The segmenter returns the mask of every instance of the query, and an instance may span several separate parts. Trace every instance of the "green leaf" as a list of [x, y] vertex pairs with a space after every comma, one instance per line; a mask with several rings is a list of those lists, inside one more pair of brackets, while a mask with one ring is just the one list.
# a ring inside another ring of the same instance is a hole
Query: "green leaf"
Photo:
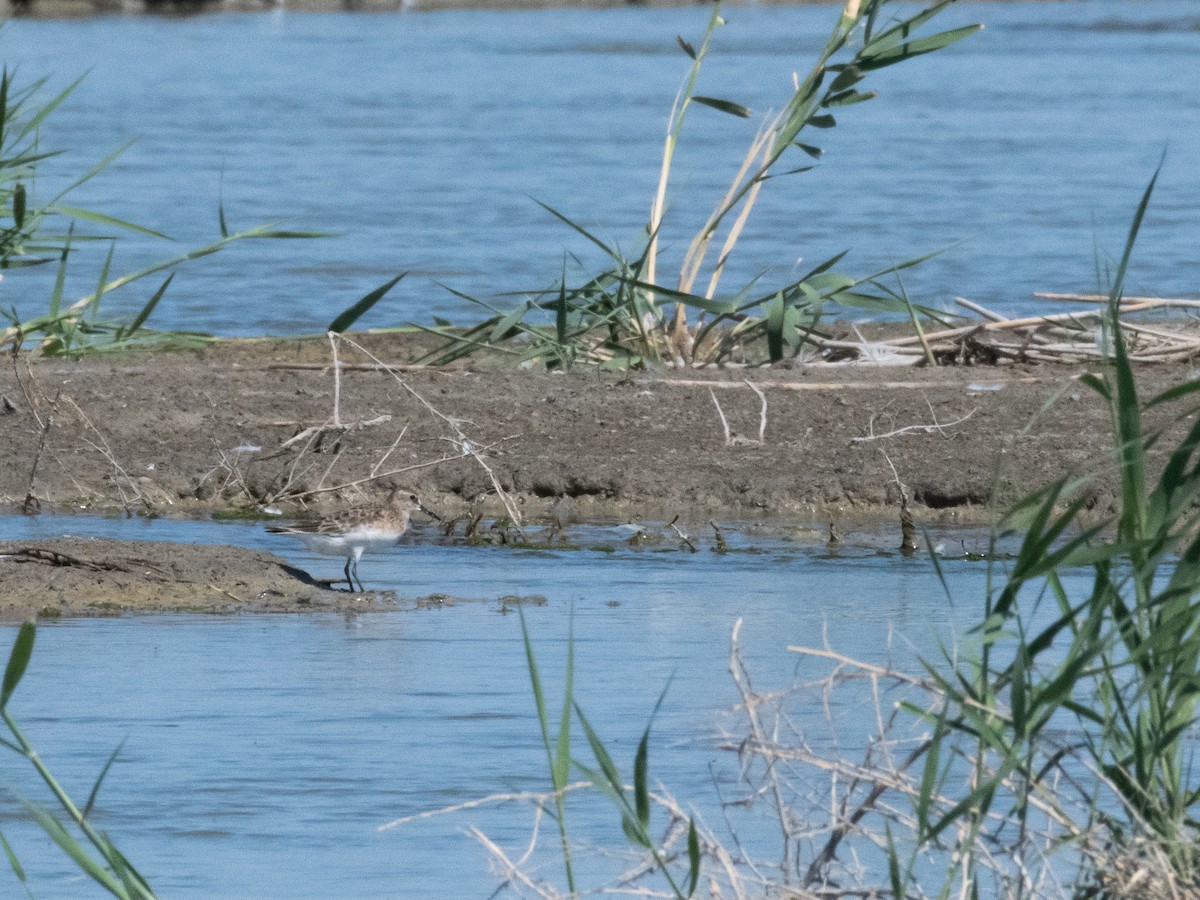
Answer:
[[845, 107], [875, 99], [877, 97], [877, 93], [873, 91], [863, 93], [853, 90], [847, 90], [829, 97], [822, 103], [822, 107], [829, 108]]
[[807, 124], [815, 128], [826, 129], [832, 128], [836, 126], [836, 121], [833, 115], [824, 114], [812, 116], [807, 120]]
[[559, 294], [555, 304], [555, 325], [556, 339], [560, 345], [565, 345], [567, 341], [568, 325], [568, 305], [566, 291], [565, 258], [561, 277]]
[[[583, 728], [591, 749], [599, 765], [603, 778], [613, 795], [622, 799], [622, 808], [628, 810], [628, 805], [625, 796], [623, 783], [618, 770], [607, 749], [586, 718], [581, 708], [575, 703], [576, 714]], [[598, 787], [602, 786], [593, 779]]]
[[59, 265], [54, 286], [51, 295], [49, 305], [49, 315], [56, 318], [60, 311], [64, 289], [67, 265], [72, 243], [73, 231], [73, 222], [68, 231], [59, 258]]
[[13, 217], [17, 229], [20, 229], [24, 223], [26, 207], [26, 190], [24, 184], [18, 181], [13, 190]]
[[694, 895], [697, 888], [701, 871], [701, 856], [698, 835], [694, 818], [689, 818], [688, 844], [689, 871], [686, 892], [686, 896], [690, 898]]
[[765, 306], [769, 358], [771, 362], [777, 362], [783, 359], [784, 340], [783, 335], [788, 307], [781, 291]]
[[693, 60], [697, 60], [697, 55], [693, 45], [684, 39], [680, 35], [676, 35], [676, 40], [681, 49]]
[[167, 240], [174, 240], [162, 232], [135, 224], [106, 214], [80, 208], [62, 205], [55, 203], [48, 211], [98, 224], [107, 225]]
[[648, 747], [649, 729], [647, 729], [639, 742], [634, 761], [634, 783], [635, 806], [638, 821], [643, 831], [648, 831], [650, 820], [650, 802], [648, 784]]
[[22, 884], [26, 883], [27, 879], [26, 875], [19, 861], [6, 838], [0, 832], [0, 844], [2, 844], [9, 863], [16, 877]]
[[910, 41], [872, 53], [869, 48], [865, 49], [855, 64], [865, 72], [886, 67], [904, 60], [936, 51], [959, 41], [981, 30], [983, 26], [976, 24], [946, 31], [931, 36]]
[[531, 198], [536, 203], [552, 215], [590, 241], [619, 263], [623, 262], [620, 254], [586, 229], [555, 209], [535, 198]]
[[853, 287], [859, 283], [856, 279], [842, 274], [826, 271], [806, 279], [806, 283], [811, 287], [821, 293], [827, 295], [839, 292]]
[[691, 100], [701, 105], [707, 106], [740, 118], [749, 118], [751, 114], [751, 110], [747, 107], [730, 101], [704, 96], [694, 95]]
[[26, 803], [26, 809], [30, 815], [47, 834], [76, 864], [82, 871], [115, 896], [120, 897], [128, 896], [118, 881], [102, 866], [87, 853], [77, 840], [70, 835], [62, 824], [47, 811]]
[[24, 674], [32, 653], [36, 631], [36, 627], [31, 623], [25, 622], [21, 626], [13, 646], [0, 689], [0, 711], [5, 709], [12, 694]]
[[[74, 91], [87, 75], [81, 75], [50, 101], [39, 108], [37, 112], [24, 123], [14, 141], [19, 142], [27, 136], [37, 130], [41, 123], [48, 116]], [[39, 82], [34, 87], [39, 87], [43, 82]]]
[[335, 318], [328, 327], [328, 332], [342, 333], [352, 325], [364, 314], [380, 301], [387, 292], [404, 278], [409, 272], [404, 272], [369, 293], [362, 298]]
[[818, 147], [797, 141], [795, 142], [795, 146], [814, 159], [819, 159], [823, 154], [823, 150]]
[[939, 0], [941, 1], [920, 12], [906, 20], [900, 21], [895, 25], [878, 34], [868, 38], [865, 43], [864, 51], [877, 53], [885, 49], [894, 47], [910, 36], [921, 26], [932, 19], [944, 9], [957, 0]]
[[[865, 76], [863, 72], [853, 65], [848, 65], [840, 69], [839, 73], [830, 85], [829, 90], [834, 93], [843, 91], [862, 81]], [[830, 70], [835, 69], [831, 65]]]
[[556, 751], [552, 766], [552, 778], [555, 790], [560, 791], [565, 789], [569, 781], [571, 759], [570, 755], [571, 715], [574, 702], [573, 689], [574, 667], [574, 644], [573, 629], [574, 609], [573, 604], [571, 608], [568, 638], [568, 653], [566, 665], [566, 681], [556, 744]]
[[157, 306], [174, 277], [175, 273], [171, 273], [152, 296], [125, 331], [119, 336], [130, 336], [139, 330]]
[[905, 889], [901, 875], [901, 871], [897, 851], [889, 822], [885, 821], [886, 852], [888, 865], [889, 878], [893, 897], [898, 898], [906, 897], [908, 893]]
[[521, 305], [508, 312], [497, 323], [489, 335], [489, 341], [495, 343], [505, 338], [509, 333], [523, 318], [528, 309], [527, 305]]
[[92, 788], [81, 814], [82, 818], [87, 818], [91, 813], [104, 780], [124, 746], [126, 739], [122, 740], [110, 755], [101, 770]]

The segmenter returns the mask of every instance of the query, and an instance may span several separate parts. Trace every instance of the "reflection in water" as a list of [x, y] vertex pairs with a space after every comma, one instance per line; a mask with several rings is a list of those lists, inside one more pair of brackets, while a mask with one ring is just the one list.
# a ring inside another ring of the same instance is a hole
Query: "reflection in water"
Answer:
[[[97, 818], [165, 896], [418, 897], [486, 896], [494, 885], [482, 850], [461, 832], [470, 823], [512, 847], [526, 842], [530, 820], [524, 807], [485, 808], [380, 832], [377, 827], [396, 818], [505, 791], [544, 790], [544, 759], [517, 621], [495, 598], [540, 593], [548, 602], [525, 608], [552, 707], [560, 695], [569, 619], [574, 621], [578, 699], [624, 768], [630, 766], [639, 735], [663, 685], [672, 684], [654, 731], [651, 774], [717, 826], [721, 820], [712, 778], [725, 790], [737, 781], [737, 761], [714, 747], [713, 736], [736, 695], [727, 672], [730, 628], [743, 617], [742, 646], [757, 689], [773, 690], [824, 672], [825, 667], [786, 651], [788, 644], [830, 647], [868, 661], [910, 664], [975, 616], [986, 570], [981, 563], [945, 562], [956, 600], [951, 606], [928, 562], [880, 549], [893, 541], [848, 531], [839, 554], [769, 532], [751, 538], [762, 553], [658, 552], [628, 550], [610, 528], [591, 528], [572, 536], [584, 542], [613, 542], [617, 552], [508, 550], [440, 546], [419, 535], [393, 553], [372, 558], [372, 575], [406, 598], [438, 592], [485, 599], [444, 608], [339, 616], [137, 617], [59, 622], [41, 627], [33, 661], [11, 707], [34, 743], [72, 791], [85, 796], [107, 753], [128, 739], [101, 796]], [[323, 559], [275, 542], [258, 526], [41, 517], [0, 519], [0, 537], [33, 539], [65, 532], [136, 539], [234, 543], [269, 548], [305, 569]], [[0, 809], [4, 830], [47, 897], [93, 896], [6, 800]], [[582, 840], [624, 845], [618, 824], [603, 801], [573, 808]], [[7, 756], [4, 778], [25, 796], [41, 796], [25, 772]], [[813, 707], [811, 725], [817, 742], [831, 738], [822, 709]], [[834, 701], [830, 710], [844, 723], [860, 715]], [[728, 535], [735, 550], [748, 542], [747, 530]]]

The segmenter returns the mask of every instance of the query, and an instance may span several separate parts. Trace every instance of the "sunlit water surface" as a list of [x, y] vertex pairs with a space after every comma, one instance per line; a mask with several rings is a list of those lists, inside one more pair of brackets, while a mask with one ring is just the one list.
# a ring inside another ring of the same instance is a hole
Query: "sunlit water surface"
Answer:
[[[125, 237], [115, 272], [153, 261], [216, 236], [219, 196], [235, 229], [282, 217], [291, 226], [339, 232], [319, 242], [243, 245], [198, 264], [172, 286], [151, 324], [232, 334], [322, 332], [339, 310], [401, 270], [413, 273], [362, 326], [470, 319], [481, 314], [434, 283], [477, 296], [544, 288], [560, 274], [565, 250], [595, 266], [596, 249], [532, 202], [541, 199], [632, 254], [650, 206], [670, 104], [688, 63], [673, 40], [677, 33], [699, 41], [707, 15], [701, 8], [353, 15], [288, 13], [7, 23], [0, 52], [28, 80], [48, 73], [58, 88], [87, 71], [86, 81], [45, 127], [42, 147], [72, 150], [46, 169], [75, 175], [133, 137], [138, 142], [73, 200], [168, 232], [182, 245]], [[827, 151], [816, 171], [769, 183], [722, 284], [731, 294], [759, 274], [763, 291], [846, 249], [842, 270], [859, 276], [948, 245], [946, 253], [904, 276], [912, 299], [947, 308], [961, 295], [1009, 312], [1045, 308], [1032, 291], [1095, 290], [1095, 249], [1118, 254], [1136, 202], [1165, 149], [1166, 164], [1128, 282], [1129, 293], [1194, 294], [1200, 226], [1200, 93], [1194, 89], [1200, 22], [1186, 0], [1098, 0], [1086, 3], [959, 4], [937, 20], [942, 28], [983, 21], [987, 30], [945, 51], [869, 77], [880, 100], [841, 111], [839, 128], [806, 137]], [[806, 71], [836, 20], [835, 7], [730, 8], [698, 90], [752, 106], [749, 122], [697, 107], [689, 118], [674, 172], [661, 271], [671, 273], [695, 229], [721, 193], [764, 113], [785, 103], [794, 70]], [[27, 316], [43, 310], [53, 274], [5, 276], [0, 301]], [[92, 290], [100, 267], [99, 251], [73, 265], [72, 295]], [[114, 315], [141, 307], [156, 285], [147, 284], [107, 300]]]
[[[378, 826], [404, 816], [502, 792], [545, 790], [547, 779], [517, 615], [503, 613], [500, 596], [541, 594], [546, 603], [524, 607], [552, 708], [557, 709], [572, 612], [578, 700], [628, 775], [635, 747], [660, 691], [671, 684], [653, 731], [651, 774], [724, 836], [718, 796], [740, 797], [736, 758], [716, 747], [716, 735], [737, 695], [727, 671], [731, 627], [741, 617], [744, 657], [758, 690], [779, 689], [828, 671], [826, 664], [802, 660], [788, 645], [823, 646], [867, 661], [912, 666], [918, 653], [932, 657], [978, 615], [987, 567], [979, 562], [945, 561], [952, 604], [927, 559], [906, 559], [893, 551], [894, 535], [848, 534], [845, 548], [831, 554], [815, 532], [743, 529], [731, 536], [735, 553], [715, 554], [706, 535], [693, 555], [671, 541], [634, 551], [621, 528], [592, 527], [572, 534], [591, 550], [511, 550], [440, 545], [429, 531], [411, 536], [392, 554], [364, 557], [360, 571], [370, 586], [409, 598], [440, 592], [475, 599], [442, 608], [348, 614], [249, 616], [154, 616], [50, 622], [40, 627], [33, 662], [10, 707], [36, 747], [74, 795], [83, 798], [110, 751], [126, 741], [101, 795], [96, 818], [165, 897], [486, 897], [495, 885], [484, 850], [463, 832], [472, 824], [520, 856], [532, 821], [525, 806], [486, 807], [381, 831]], [[317, 556], [256, 526], [170, 521], [148, 522], [48, 517], [0, 519], [0, 538], [33, 540], [67, 534], [235, 544], [270, 549], [319, 576], [340, 575], [338, 560]], [[45, 897], [94, 896], [8, 796], [0, 807], [0, 824]], [[830, 698], [831, 726], [818, 699], [795, 713], [813, 744], [858, 752], [872, 709], [845, 704], [836, 694]], [[571, 806], [579, 840], [622, 847], [618, 818], [601, 798]], [[765, 815], [742, 817], [739, 836], [750, 849], [772, 859], [778, 830]], [[15, 755], [0, 756], [3, 783], [28, 797], [43, 796]], [[536, 864], [552, 877], [559, 868], [550, 839]], [[608, 863], [581, 850], [583, 872], [598, 877]], [[949, 551], [960, 550], [962, 535], [933, 534]], [[580, 736], [575, 756], [589, 758]]]

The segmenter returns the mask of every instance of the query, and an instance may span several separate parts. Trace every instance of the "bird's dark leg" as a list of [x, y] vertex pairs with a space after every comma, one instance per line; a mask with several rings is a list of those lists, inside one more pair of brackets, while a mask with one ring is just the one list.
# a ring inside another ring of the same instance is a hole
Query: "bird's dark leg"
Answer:
[[344, 571], [348, 587], [347, 589], [350, 593], [355, 591], [354, 584], [352, 572], [353, 572], [352, 564], [354, 560], [352, 556], [347, 558], [346, 565]]

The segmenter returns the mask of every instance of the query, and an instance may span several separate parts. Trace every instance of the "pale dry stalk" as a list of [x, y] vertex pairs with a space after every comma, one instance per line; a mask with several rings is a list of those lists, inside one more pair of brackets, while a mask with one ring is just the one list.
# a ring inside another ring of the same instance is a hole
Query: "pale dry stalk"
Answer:
[[[759, 746], [767, 746], [769, 742], [758, 711], [758, 699], [749, 683], [749, 676], [742, 662], [740, 654], [739, 635], [743, 620], [739, 617], [732, 628], [730, 647], [729, 670], [742, 701], [751, 729], [751, 737]], [[789, 808], [783, 796], [783, 788], [773, 760], [764, 757], [764, 775], [774, 802], [782, 843], [780, 866], [786, 884], [790, 883], [792, 867], [792, 844], [794, 837]]]
[[480, 446], [466, 435], [460, 424], [460, 420], [447, 415], [437, 409], [414, 388], [395, 370], [383, 362], [366, 348], [344, 335], [338, 335], [339, 340], [344, 341], [373, 361], [384, 371], [391, 375], [396, 382], [431, 414], [445, 423], [454, 431], [454, 437], [450, 439], [459, 449], [461, 456], [469, 456], [483, 469], [518, 533], [523, 534], [521, 512], [514, 499], [504, 488], [497, 477], [480, 452]]

